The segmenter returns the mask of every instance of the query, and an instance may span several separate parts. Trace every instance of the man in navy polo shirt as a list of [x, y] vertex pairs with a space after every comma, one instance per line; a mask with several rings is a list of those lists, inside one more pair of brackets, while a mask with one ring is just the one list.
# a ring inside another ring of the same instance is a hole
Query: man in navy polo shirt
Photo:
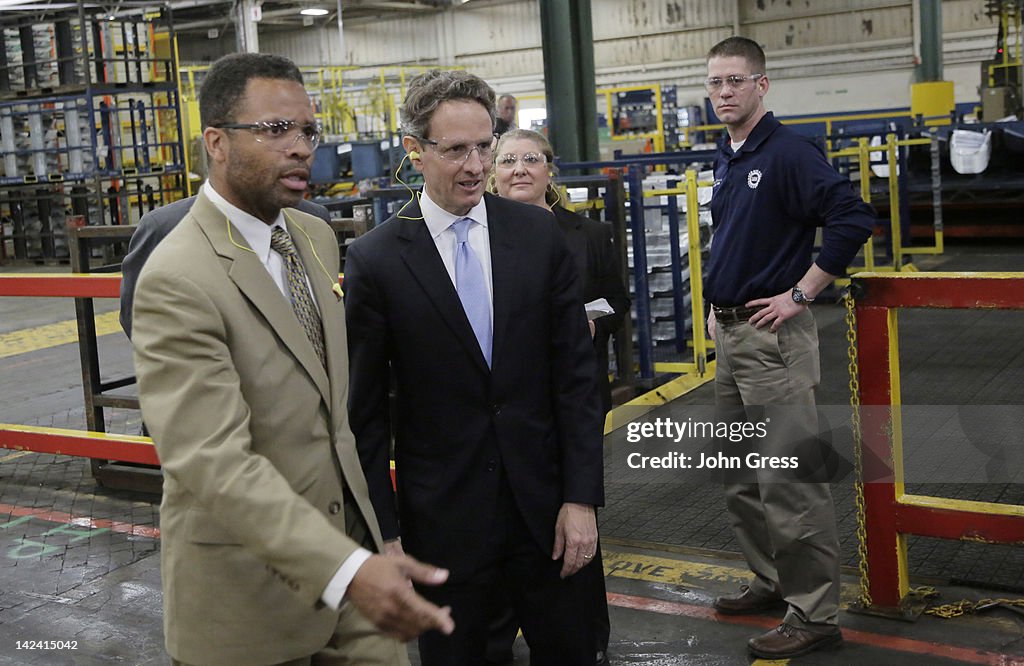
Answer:
[[[708, 54], [706, 88], [719, 118], [729, 130], [716, 161], [712, 207], [714, 233], [705, 291], [711, 306], [707, 328], [717, 347], [716, 400], [721, 416], [765, 422], [768, 436], [746, 442], [758, 455], [790, 460], [786, 469], [750, 465], [725, 477], [726, 502], [734, 532], [754, 577], [736, 595], [715, 600], [716, 611], [726, 614], [756, 613], [786, 606], [783, 624], [749, 641], [748, 650], [758, 657], [783, 660], [842, 642], [838, 625], [839, 557], [833, 502], [814, 442], [817, 428], [814, 391], [820, 377], [817, 329], [808, 304], [844, 271], [873, 230], [875, 212], [856, 195], [849, 180], [832, 169], [819, 146], [781, 125], [763, 105], [769, 86], [764, 52], [755, 41], [733, 36], [714, 46]], [[816, 228], [823, 227], [822, 247], [816, 258], [812, 257]]]

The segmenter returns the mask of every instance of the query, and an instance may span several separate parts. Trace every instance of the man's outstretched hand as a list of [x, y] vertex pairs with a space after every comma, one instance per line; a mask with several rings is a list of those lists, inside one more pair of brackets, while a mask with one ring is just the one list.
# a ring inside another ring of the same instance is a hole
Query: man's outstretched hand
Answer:
[[454, 628], [450, 607], [439, 608], [415, 592], [411, 582], [429, 585], [439, 585], [447, 581], [448, 571], [422, 563], [407, 555], [393, 556], [373, 555], [361, 565], [348, 588], [346, 597], [369, 620], [384, 632], [404, 642], [412, 640], [424, 632], [435, 629], [445, 634], [451, 634]]

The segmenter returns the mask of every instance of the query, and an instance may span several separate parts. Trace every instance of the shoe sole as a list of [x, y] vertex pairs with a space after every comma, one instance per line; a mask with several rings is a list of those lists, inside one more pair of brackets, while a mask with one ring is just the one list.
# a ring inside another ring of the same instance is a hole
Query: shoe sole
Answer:
[[843, 642], [842, 634], [838, 632], [835, 636], [831, 636], [826, 639], [813, 644], [801, 650], [785, 653], [770, 653], [765, 651], [757, 650], [748, 644], [748, 652], [753, 655], [760, 658], [774, 660], [780, 660], [792, 658], [808, 654], [815, 651], [824, 650], [837, 649], [842, 646]]
[[713, 604], [713, 608], [717, 613], [725, 615], [749, 615], [758, 614], [766, 611], [787, 609], [788, 605], [783, 599], [770, 601], [758, 606], [743, 609], [723, 608]]

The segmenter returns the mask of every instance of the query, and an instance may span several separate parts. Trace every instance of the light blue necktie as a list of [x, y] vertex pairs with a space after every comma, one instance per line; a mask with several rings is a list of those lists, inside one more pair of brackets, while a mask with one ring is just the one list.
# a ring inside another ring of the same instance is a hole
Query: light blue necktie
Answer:
[[491, 367], [492, 337], [492, 328], [488, 290], [481, 263], [468, 241], [469, 227], [475, 222], [469, 218], [461, 218], [451, 225], [456, 235], [455, 264], [456, 288], [465, 312], [475, 334], [488, 367]]

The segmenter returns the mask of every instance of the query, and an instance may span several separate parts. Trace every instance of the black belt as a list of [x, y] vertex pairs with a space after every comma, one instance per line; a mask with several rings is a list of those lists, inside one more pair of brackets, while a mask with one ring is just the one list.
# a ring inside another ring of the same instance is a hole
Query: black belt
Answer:
[[762, 309], [761, 307], [746, 307], [742, 306], [723, 308], [713, 306], [716, 322], [720, 323], [724, 325], [745, 322]]

